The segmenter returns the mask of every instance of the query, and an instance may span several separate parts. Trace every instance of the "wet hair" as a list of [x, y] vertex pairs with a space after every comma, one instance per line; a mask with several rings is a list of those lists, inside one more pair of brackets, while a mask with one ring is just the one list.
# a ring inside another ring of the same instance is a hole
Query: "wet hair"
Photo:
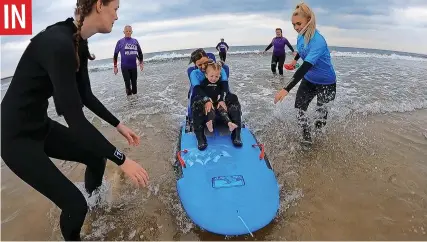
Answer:
[[[83, 24], [85, 17], [89, 15], [92, 11], [92, 7], [96, 4], [98, 0], [77, 0], [75, 12], [74, 13], [80, 17], [77, 21], [77, 31], [74, 35], [75, 46], [75, 50], [77, 63], [77, 70], [79, 69], [80, 65], [80, 61], [78, 49], [79, 49], [79, 43], [81, 36], [81, 28]], [[102, 4], [104, 5], [108, 5], [112, 0], [101, 0]]]
[[213, 69], [215, 71], [221, 71], [222, 65], [222, 63], [220, 62], [215, 62], [214, 60], [210, 59], [209, 60], [205, 71], [207, 74], [208, 69]]
[[197, 49], [191, 53], [189, 65], [190, 63], [194, 63], [195, 64], [197, 60], [201, 59], [203, 57], [208, 57], [205, 51], [201, 48]]
[[305, 42], [305, 44], [309, 44], [308, 43], [314, 35], [316, 28], [316, 21], [314, 12], [311, 9], [308, 5], [304, 3], [301, 3], [296, 6], [292, 16], [301, 16], [307, 19], [308, 19], [307, 25], [299, 32], [304, 36]]

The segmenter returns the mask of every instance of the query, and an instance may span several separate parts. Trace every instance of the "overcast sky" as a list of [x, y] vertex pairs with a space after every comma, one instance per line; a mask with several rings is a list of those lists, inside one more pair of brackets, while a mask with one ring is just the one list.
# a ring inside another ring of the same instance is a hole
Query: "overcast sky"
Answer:
[[[296, 4], [301, 1], [291, 0], [221, 0], [210, 1], [206, 0], [193, 1], [186, 0], [122, 0], [118, 14], [119, 18], [110, 34], [98, 34], [89, 39], [90, 48], [96, 55], [98, 59], [111, 58], [117, 40], [123, 36], [123, 26], [129, 24], [133, 26], [133, 37], [138, 39], [145, 53], [158, 51], [215, 46], [222, 36], [230, 46], [237, 45], [268, 45], [274, 34], [275, 27], [281, 27], [292, 44], [296, 44], [296, 33], [292, 28], [290, 20], [291, 14]], [[329, 45], [386, 49], [427, 54], [427, 0], [305, 0], [315, 11], [319, 30], [325, 37]], [[33, 35], [38, 33], [48, 25], [72, 16], [76, 0], [33, 0]], [[16, 36], [14, 37], [1, 37], [1, 77], [12, 75], [23, 51], [27, 45], [31, 36]]]

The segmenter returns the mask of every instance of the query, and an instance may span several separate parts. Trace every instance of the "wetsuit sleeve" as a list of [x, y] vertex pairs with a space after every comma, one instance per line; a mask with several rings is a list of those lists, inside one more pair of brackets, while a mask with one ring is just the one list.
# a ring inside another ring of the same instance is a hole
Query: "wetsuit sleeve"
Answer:
[[76, 80], [76, 70], [77, 68], [74, 49], [73, 42], [68, 39], [70, 37], [58, 37], [57, 35], [47, 39], [40, 40], [41, 47], [36, 50], [35, 56], [37, 56], [41, 65], [48, 73], [53, 86], [53, 92], [56, 98], [57, 103], [63, 111], [64, 118], [67, 123], [70, 130], [75, 133], [79, 143], [91, 150], [96, 157], [105, 157], [120, 165], [124, 163], [126, 156], [116, 149], [85, 117], [81, 106], [81, 102]]
[[295, 61], [298, 61], [300, 57], [299, 53], [297, 53], [297, 54], [294, 58]]
[[264, 50], [267, 51], [273, 46], [273, 42], [272, 42], [267, 46], [268, 47]]
[[219, 101], [225, 101], [225, 97], [229, 92], [229, 83], [227, 82], [222, 81], [218, 84], [220, 85], [220, 96]]
[[204, 78], [204, 76], [200, 77], [202, 76], [200, 74], [204, 75], [202, 74], [204, 73], [198, 73], [201, 71], [197, 69], [195, 70], [193, 70], [190, 74], [190, 81], [192, 86], [194, 87], [198, 85], [200, 85], [200, 84], [202, 80], [199, 79]]
[[113, 58], [114, 66], [118, 66], [117, 65], [118, 54], [120, 50], [120, 39], [116, 44], [116, 46], [114, 52]]
[[319, 58], [323, 56], [328, 49], [327, 48], [326, 41], [322, 38], [317, 38], [315, 37], [310, 40], [310, 48], [309, 48], [307, 56], [304, 59], [305, 62], [308, 62], [312, 64], [314, 66], [319, 59]]
[[228, 77], [226, 73], [224, 68], [221, 68], [221, 74], [220, 72], [221, 80], [222, 81], [228, 81]]
[[140, 46], [138, 41], [137, 40], [137, 44], [138, 58], [138, 59], [141, 64], [143, 61], [143, 55], [142, 50]]
[[313, 65], [311, 63], [304, 61], [302, 65], [298, 69], [295, 73], [291, 79], [291, 80], [284, 88], [285, 90], [289, 92], [304, 76], [310, 69]]
[[216, 48], [219, 52], [218, 46], [219, 48], [220, 43], [218, 43], [216, 47]]
[[90, 110], [98, 116], [116, 128], [120, 122], [99, 100], [93, 93], [91, 89], [89, 76], [87, 66], [82, 67], [81, 71], [82, 73], [82, 80], [78, 84], [79, 91], [81, 95], [83, 104]]
[[194, 96], [198, 96], [203, 97], [207, 96], [205, 92], [203, 90], [200, 85], [204, 78], [204, 75], [200, 70], [196, 69], [190, 73], [190, 82], [194, 89], [193, 90]]
[[225, 43], [225, 44], [227, 48], [227, 52], [229, 48], [229, 47], [227, 43]]
[[294, 49], [288, 40], [286, 38], [286, 42], [285, 43], [289, 48], [293, 53], [294, 51]]

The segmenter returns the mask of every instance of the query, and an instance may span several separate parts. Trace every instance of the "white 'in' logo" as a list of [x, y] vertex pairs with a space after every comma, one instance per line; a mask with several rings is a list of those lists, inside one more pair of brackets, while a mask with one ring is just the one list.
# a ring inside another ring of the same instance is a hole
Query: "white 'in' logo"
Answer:
[[114, 154], [115, 156], [121, 160], [123, 159], [123, 153], [120, 152], [120, 151], [116, 149], [116, 150]]

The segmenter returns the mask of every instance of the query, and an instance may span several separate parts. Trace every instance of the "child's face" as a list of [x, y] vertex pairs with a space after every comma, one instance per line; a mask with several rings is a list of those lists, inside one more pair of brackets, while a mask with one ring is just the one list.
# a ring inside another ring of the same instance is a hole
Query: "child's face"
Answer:
[[206, 69], [206, 74], [205, 74], [207, 79], [212, 83], [216, 83], [219, 79], [220, 75], [220, 70], [214, 70], [213, 68], [210, 68]]

